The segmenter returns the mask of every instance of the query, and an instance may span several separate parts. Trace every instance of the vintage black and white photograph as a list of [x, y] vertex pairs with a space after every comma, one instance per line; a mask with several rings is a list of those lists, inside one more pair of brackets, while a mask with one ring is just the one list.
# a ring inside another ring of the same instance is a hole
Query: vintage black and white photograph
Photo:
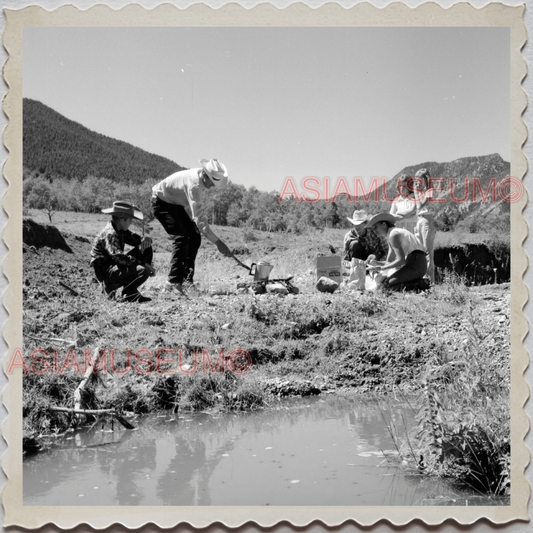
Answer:
[[512, 165], [511, 32], [509, 26], [177, 26], [173, 27], [28, 25], [22, 37], [22, 343], [5, 366], [7, 374], [22, 372], [22, 499], [24, 506], [201, 506], [507, 507], [511, 505], [511, 214], [526, 192]]

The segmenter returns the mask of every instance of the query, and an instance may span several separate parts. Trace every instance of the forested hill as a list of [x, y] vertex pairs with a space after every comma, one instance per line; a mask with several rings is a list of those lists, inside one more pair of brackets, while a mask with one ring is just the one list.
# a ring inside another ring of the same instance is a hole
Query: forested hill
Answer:
[[155, 155], [129, 144], [92, 131], [78, 123], [67, 118], [38, 101], [24, 98], [23, 103], [23, 166], [27, 169], [36, 170], [52, 179], [59, 177], [75, 180], [82, 180], [89, 176], [95, 176], [112, 180], [116, 182], [139, 184], [148, 180], [155, 182], [174, 172], [183, 169], [178, 164], [161, 156]]

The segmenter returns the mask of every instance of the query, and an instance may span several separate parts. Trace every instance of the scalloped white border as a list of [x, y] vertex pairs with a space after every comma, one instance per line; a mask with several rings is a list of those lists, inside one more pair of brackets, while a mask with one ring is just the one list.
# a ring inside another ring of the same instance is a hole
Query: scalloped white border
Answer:
[[[82, 10], [70, 4], [50, 12], [37, 6], [16, 10], [5, 10], [6, 24], [3, 41], [9, 57], [4, 67], [4, 79], [10, 88], [2, 106], [10, 121], [4, 133], [4, 144], [10, 153], [3, 173], [10, 185], [2, 201], [9, 218], [4, 231], [4, 242], [10, 250], [2, 266], [10, 284], [4, 293], [4, 305], [9, 314], [3, 333], [11, 355], [14, 348], [22, 345], [21, 332], [22, 303], [21, 290], [21, 268], [22, 254], [21, 231], [22, 201], [21, 173], [22, 81], [22, 27], [30, 25], [45, 26], [83, 26], [87, 25], [140, 26], [210, 26], [265, 25], [318, 26], [325, 25], [416, 26], [420, 25], [483, 26], [505, 25], [511, 27], [511, 174], [523, 178], [527, 170], [527, 161], [521, 147], [527, 139], [527, 130], [521, 116], [527, 104], [527, 97], [521, 86], [527, 68], [520, 52], [526, 38], [522, 7], [497, 4], [477, 8], [465, 2], [444, 9], [434, 2], [424, 4], [414, 9], [396, 1], [382, 9], [365, 2], [347, 9], [332, 3], [313, 9], [301, 3], [293, 4], [281, 10], [270, 4], [262, 4], [247, 10], [237, 4], [227, 4], [215, 10], [199, 3], [183, 10], [167, 3], [148, 10], [139, 5], [127, 5], [118, 11], [102, 4]], [[9, 445], [2, 464], [9, 479], [1, 496], [5, 514], [4, 524], [34, 528], [50, 523], [66, 529], [85, 522], [96, 529], [119, 523], [134, 529], [148, 523], [168, 528], [180, 523], [203, 527], [217, 522], [233, 528], [251, 522], [267, 527], [285, 521], [301, 527], [318, 521], [333, 527], [349, 521], [368, 526], [384, 519], [397, 526], [417, 519], [429, 524], [440, 524], [451, 518], [462, 524], [471, 524], [482, 517], [498, 525], [515, 519], [526, 520], [530, 489], [523, 471], [530, 460], [524, 439], [530, 423], [522, 407], [530, 394], [523, 375], [528, 363], [528, 355], [522, 342], [529, 328], [522, 310], [529, 296], [522, 278], [527, 266], [527, 258], [522, 246], [528, 232], [522, 212], [528, 200], [525, 196], [520, 203], [512, 204], [512, 323], [511, 327], [512, 349], [512, 498], [510, 507], [155, 507], [54, 507], [50, 506], [30, 507], [22, 505], [21, 402], [21, 372], [11, 374], [3, 399], [10, 414], [2, 428]]]

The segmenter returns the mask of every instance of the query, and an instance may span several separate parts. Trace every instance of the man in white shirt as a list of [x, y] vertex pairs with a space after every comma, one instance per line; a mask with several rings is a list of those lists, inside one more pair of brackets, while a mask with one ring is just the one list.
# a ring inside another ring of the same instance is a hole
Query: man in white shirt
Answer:
[[[195, 261], [201, 242], [201, 233], [214, 244], [223, 255], [230, 257], [232, 254], [227, 245], [218, 238], [210, 228], [205, 214], [202, 208], [202, 202], [205, 190], [214, 187], [224, 188], [228, 182], [228, 175], [226, 167], [216, 159], [207, 160], [201, 159], [202, 168], [194, 168], [177, 172], [167, 177], [152, 188], [152, 205], [155, 217], [159, 220], [173, 241], [170, 269], [166, 288], [183, 294], [186, 289], [194, 289], [193, 281], [195, 268]], [[192, 215], [192, 219], [185, 210], [189, 205]]]

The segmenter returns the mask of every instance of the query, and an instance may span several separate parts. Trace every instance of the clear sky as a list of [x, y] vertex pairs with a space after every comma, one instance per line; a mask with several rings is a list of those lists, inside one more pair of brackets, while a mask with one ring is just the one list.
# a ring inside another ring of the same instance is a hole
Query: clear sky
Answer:
[[361, 177], [368, 183], [373, 176], [391, 178], [404, 167], [428, 161], [446, 162], [462, 157], [497, 153], [510, 161], [510, 136], [509, 31], [505, 28], [24, 28], [23, 94], [96, 131], [158, 154], [187, 167], [198, 166], [198, 159], [216, 157], [227, 166], [232, 181], [267, 191], [281, 189], [288, 175], [298, 183], [307, 176], [316, 176], [318, 180]]

